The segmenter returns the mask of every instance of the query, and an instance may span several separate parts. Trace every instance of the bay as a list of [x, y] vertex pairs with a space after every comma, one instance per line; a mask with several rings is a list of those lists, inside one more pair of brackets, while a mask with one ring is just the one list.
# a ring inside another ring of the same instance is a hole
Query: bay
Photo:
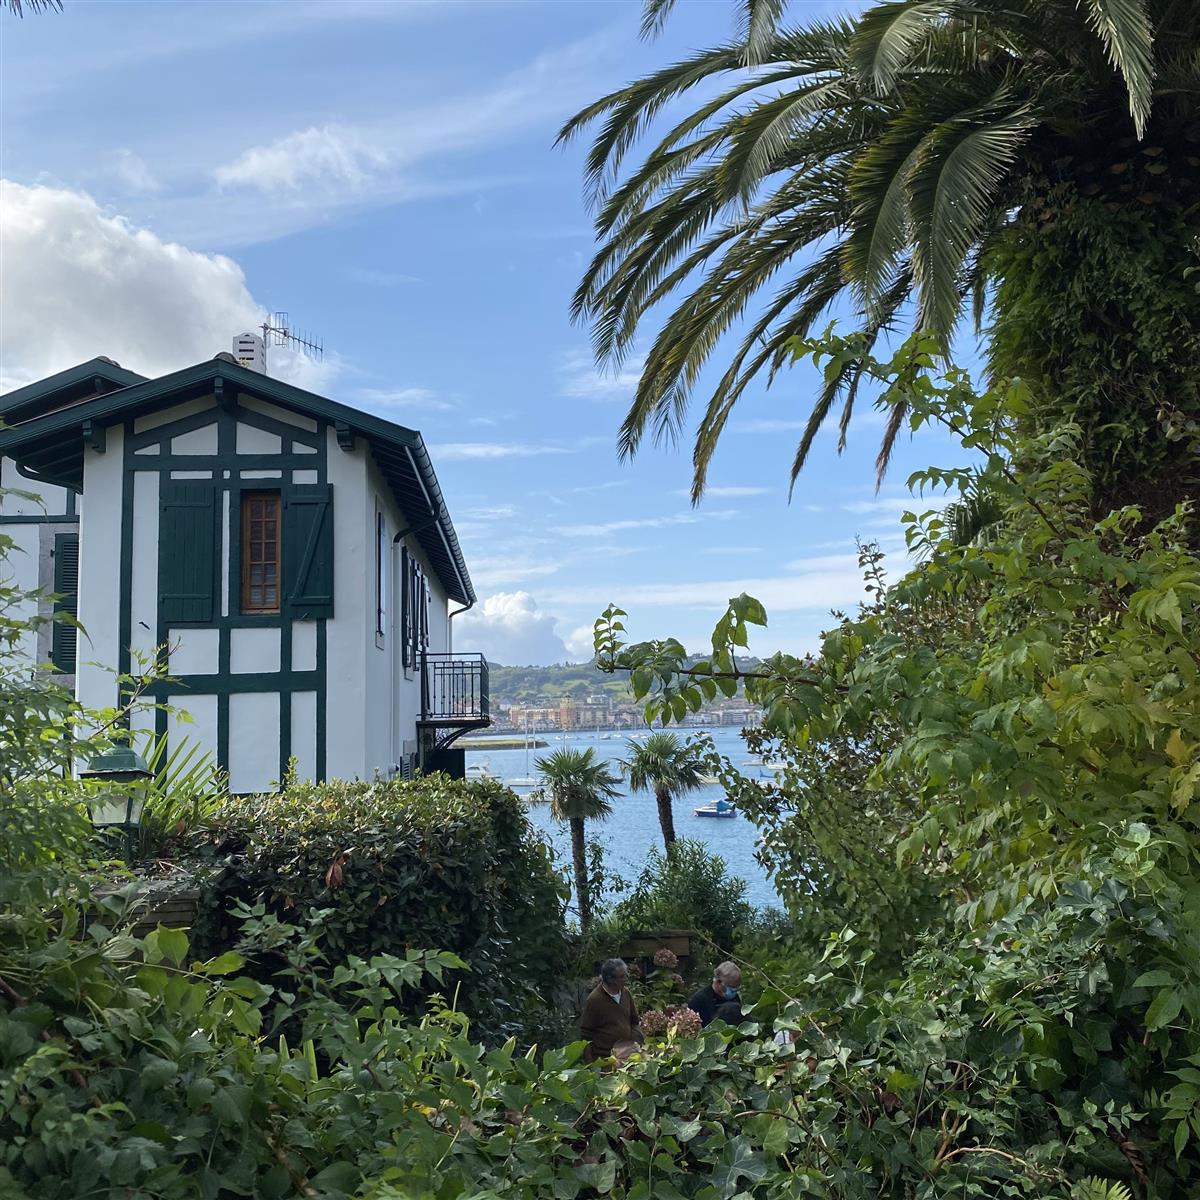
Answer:
[[[700, 841], [725, 860], [730, 875], [746, 880], [748, 902], [760, 909], [781, 903], [766, 873], [755, 857], [757, 830], [741, 815], [725, 820], [693, 816], [693, 809], [725, 796], [721, 785], [713, 784], [672, 803], [677, 837]], [[630, 793], [623, 783], [621, 795], [613, 801], [613, 814], [607, 820], [587, 823], [587, 837], [602, 844], [607, 870], [632, 882], [644, 868], [650, 848], [663, 849], [655, 799], [650, 793]], [[591, 749], [620, 775], [619, 760], [629, 757], [629, 736], [637, 731], [598, 730], [540, 734], [550, 744], [544, 748], [498, 750], [484, 746], [467, 750], [467, 769], [481, 768], [507, 784], [537, 775], [536, 760], [562, 748]], [[719, 752], [733, 761], [747, 776], [768, 775], [760, 765], [748, 761], [750, 756], [737, 728], [727, 727], [679, 730], [681, 737], [707, 732]], [[563, 866], [571, 864], [568, 829], [552, 821], [546, 804], [529, 804], [530, 822], [546, 835]], [[531, 788], [518, 786], [518, 793], [527, 797]]]

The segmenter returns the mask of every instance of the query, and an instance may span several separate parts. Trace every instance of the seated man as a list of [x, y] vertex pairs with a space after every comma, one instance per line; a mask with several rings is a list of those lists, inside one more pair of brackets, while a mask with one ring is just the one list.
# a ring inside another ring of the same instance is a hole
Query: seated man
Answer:
[[[734, 962], [726, 961], [716, 966], [712, 983], [696, 992], [687, 1003], [688, 1007], [698, 1013], [704, 1026], [710, 1024], [716, 1016], [719, 1008], [737, 1001], [741, 979], [740, 970]], [[737, 1019], [730, 1021], [729, 1017], [735, 1015], [732, 1009], [725, 1009], [722, 1013], [722, 1019], [732, 1025], [740, 1022], [740, 1004], [737, 1010]]]
[[640, 1043], [644, 1040], [635, 1004], [627, 986], [628, 970], [626, 963], [618, 958], [610, 958], [600, 966], [600, 984], [590, 993], [585, 1002], [581, 1018], [581, 1035], [589, 1043], [585, 1058], [589, 1061], [609, 1056], [616, 1044], [630, 1041]]

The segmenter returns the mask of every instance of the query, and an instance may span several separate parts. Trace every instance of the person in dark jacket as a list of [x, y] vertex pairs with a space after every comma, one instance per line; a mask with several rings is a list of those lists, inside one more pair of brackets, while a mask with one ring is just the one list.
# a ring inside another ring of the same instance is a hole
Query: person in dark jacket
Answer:
[[600, 983], [586, 998], [581, 1018], [581, 1035], [588, 1042], [587, 1061], [608, 1057], [619, 1043], [640, 1043], [644, 1040], [636, 1007], [628, 988], [628, 969], [626, 963], [618, 958], [605, 960], [600, 969]]
[[[688, 1007], [699, 1014], [703, 1025], [707, 1026], [716, 1018], [718, 1009], [722, 1008], [721, 1019], [730, 1024], [740, 1023], [740, 1003], [735, 1014], [732, 1008], [723, 1007], [737, 1003], [741, 979], [740, 970], [734, 962], [726, 961], [716, 967], [712, 982], [695, 993], [687, 1003]], [[736, 1016], [737, 1020], [729, 1020], [729, 1016]]]

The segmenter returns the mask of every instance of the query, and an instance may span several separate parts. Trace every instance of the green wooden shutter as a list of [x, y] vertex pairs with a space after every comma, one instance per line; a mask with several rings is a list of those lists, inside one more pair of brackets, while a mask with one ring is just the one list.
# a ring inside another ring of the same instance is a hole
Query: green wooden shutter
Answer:
[[218, 609], [217, 598], [220, 576], [217, 559], [218, 533], [216, 490], [210, 483], [178, 482], [163, 479], [160, 490], [159, 579], [160, 620], [165, 623], [209, 623]]
[[286, 491], [284, 496], [283, 565], [284, 593], [290, 616], [295, 619], [331, 618], [333, 614], [334, 582], [332, 488], [327, 485], [295, 485]]
[[[73, 618], [77, 616], [78, 601], [79, 537], [77, 533], [55, 534], [54, 547], [54, 591], [57, 595], [54, 605], [55, 613], [67, 613]], [[52, 632], [52, 661], [59, 670], [68, 674], [75, 674], [77, 651], [77, 626], [66, 622], [55, 621]]]

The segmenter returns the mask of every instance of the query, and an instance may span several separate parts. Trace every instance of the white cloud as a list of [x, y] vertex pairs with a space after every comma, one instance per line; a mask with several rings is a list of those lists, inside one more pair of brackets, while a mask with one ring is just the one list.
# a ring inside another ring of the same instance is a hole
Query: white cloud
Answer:
[[[760, 486], [712, 486], [706, 488], [704, 494], [705, 498], [729, 498], [750, 497], [768, 494], [771, 489]], [[686, 488], [677, 490], [672, 494], [688, 497], [692, 496], [691, 489]]]
[[160, 183], [142, 158], [128, 148], [122, 148], [116, 152], [112, 166], [112, 172], [126, 187], [129, 191], [140, 193], [156, 192], [161, 187]]
[[571, 453], [571, 448], [544, 444], [527, 443], [467, 442], [465, 443], [446, 443], [437, 445], [434, 449], [434, 455], [439, 460], [484, 460], [517, 457], [527, 457]]
[[659, 528], [697, 523], [702, 520], [715, 519], [729, 519], [737, 515], [736, 510], [715, 510], [702, 514], [689, 513], [647, 518], [638, 518], [619, 520], [596, 524], [584, 524], [557, 526], [554, 531], [565, 536], [580, 537], [601, 537], [612, 533], [644, 528]]
[[349, 282], [380, 288], [388, 288], [406, 284], [413, 284], [423, 282], [420, 277], [403, 273], [358, 267], [350, 267], [345, 269], [344, 276]]
[[474, 651], [482, 651], [489, 661], [509, 665], [542, 665], [568, 660], [568, 651], [561, 637], [555, 632], [556, 618], [540, 609], [536, 600], [527, 591], [497, 592], [456, 620], [456, 646]]
[[510, 504], [499, 504], [469, 508], [464, 511], [464, 516], [468, 519], [483, 521], [490, 521], [510, 518], [516, 515], [516, 507]]
[[533, 580], [556, 574], [559, 570], [559, 564], [512, 554], [496, 555], [472, 555], [467, 559], [472, 579], [480, 589], [526, 584]]
[[479, 196], [482, 190], [511, 186], [515, 180], [529, 178], [509, 168], [487, 173], [455, 165], [455, 159], [482, 146], [490, 152], [519, 138], [536, 137], [541, 145], [566, 114], [593, 98], [598, 82], [597, 58], [615, 48], [623, 36], [615, 27], [547, 50], [497, 79], [489, 78], [483, 85], [432, 100], [416, 88], [400, 92], [389, 105], [354, 104], [346, 111], [372, 113], [366, 120], [342, 120], [297, 128], [276, 124], [262, 143], [248, 146], [229, 160], [225, 145], [207, 152], [223, 156], [206, 170], [217, 186], [202, 194], [171, 201], [171, 217], [192, 241], [211, 240], [225, 247], [279, 237], [326, 222], [340, 209], [377, 207], [451, 195]]
[[453, 403], [439, 397], [437, 393], [431, 389], [416, 386], [396, 389], [362, 388], [357, 393], [357, 398], [367, 406], [377, 409], [419, 409], [427, 411], [450, 411], [456, 407]]
[[323, 187], [347, 185], [353, 188], [361, 186], [373, 171], [387, 162], [387, 156], [379, 147], [369, 144], [361, 132], [338, 126], [328, 125], [298, 131], [279, 138], [268, 145], [248, 149], [232, 162], [216, 167], [213, 176], [220, 187], [244, 187], [268, 193], [297, 191], [302, 185]]
[[591, 660], [595, 654], [594, 637], [594, 626], [590, 623], [577, 627], [562, 637], [571, 661], [584, 662]]
[[[750, 418], [731, 422], [728, 427], [730, 431], [751, 434], [769, 434], [804, 431], [808, 424], [807, 418]], [[850, 432], [865, 428], [882, 426], [885, 421], [885, 414], [877, 411], [857, 407], [851, 421]], [[841, 429], [837, 417], [824, 421], [819, 431], [819, 435], [837, 435]]]
[[[824, 611], [850, 608], [864, 596], [863, 580], [854, 554], [833, 558], [808, 560], [803, 571], [783, 576], [759, 577], [737, 577], [718, 580], [675, 580], [658, 583], [632, 583], [620, 587], [620, 605], [632, 612], [645, 608], [664, 608], [679, 611], [691, 608], [705, 610], [715, 615], [724, 608], [730, 598], [746, 592], [762, 601], [770, 617], [772, 612]], [[598, 607], [595, 587], [547, 587], [543, 592], [543, 602], [561, 606], [576, 605]]]
[[616, 367], [604, 369], [597, 366], [592, 355], [585, 351], [572, 351], [564, 355], [561, 369], [562, 379], [561, 393], [566, 396], [602, 401], [631, 399], [641, 375], [645, 360], [644, 354], [627, 359]]
[[[233, 337], [262, 323], [266, 313], [248, 291], [242, 269], [227, 256], [197, 252], [106, 213], [85, 193], [46, 187], [32, 187], [0, 180], [0, 207], [5, 215], [0, 231], [0, 302], [5, 318], [0, 324], [0, 388], [7, 390], [103, 354], [144, 375], [157, 375], [203, 361], [231, 348]], [[271, 348], [271, 375], [316, 390], [327, 387], [340, 368], [336, 357], [320, 364], [282, 348]]]

